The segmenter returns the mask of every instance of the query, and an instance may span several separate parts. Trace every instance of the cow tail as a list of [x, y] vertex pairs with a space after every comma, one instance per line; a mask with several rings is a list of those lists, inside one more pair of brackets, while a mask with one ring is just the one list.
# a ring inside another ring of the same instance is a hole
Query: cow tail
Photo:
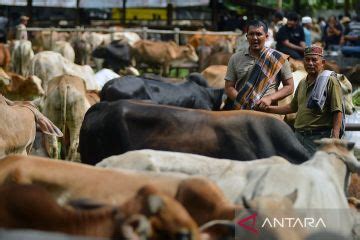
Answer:
[[66, 83], [64, 93], [61, 100], [62, 100], [61, 102], [62, 106], [61, 110], [62, 114], [62, 125], [61, 129], [63, 133], [63, 139], [61, 147], [61, 148], [65, 150], [63, 151], [65, 154], [67, 153], [65, 144], [66, 142], [66, 125], [67, 107], [67, 98], [69, 87]]

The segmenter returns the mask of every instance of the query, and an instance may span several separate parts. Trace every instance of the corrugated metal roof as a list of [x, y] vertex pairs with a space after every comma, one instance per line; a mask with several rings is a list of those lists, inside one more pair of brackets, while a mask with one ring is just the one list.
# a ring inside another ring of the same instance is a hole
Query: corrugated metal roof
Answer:
[[[200, 6], [208, 5], [210, 0], [127, 0], [126, 5], [127, 8], [135, 8], [158, 7], [166, 7], [168, 2], [172, 3], [174, 7]], [[123, 0], [80, 0], [80, 8], [122, 8]], [[76, 8], [76, 0], [33, 0], [33, 6], [59, 7]], [[6, 5], [27, 6], [27, 0], [0, 0], [0, 5]]]

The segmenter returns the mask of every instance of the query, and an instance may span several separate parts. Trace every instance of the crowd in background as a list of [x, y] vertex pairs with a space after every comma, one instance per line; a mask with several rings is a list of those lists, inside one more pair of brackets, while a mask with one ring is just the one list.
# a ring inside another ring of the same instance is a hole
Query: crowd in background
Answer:
[[340, 15], [336, 17], [337, 16], [331, 16], [326, 20], [320, 16], [317, 20], [308, 16], [301, 16], [294, 12], [290, 12], [285, 17], [282, 12], [278, 11], [274, 15], [271, 25], [274, 39], [276, 42], [276, 49], [285, 53], [296, 59], [302, 59], [304, 50], [305, 47], [315, 43], [322, 45], [327, 51], [336, 51], [341, 50], [344, 55], [356, 57], [360, 57], [360, 21], [359, 17], [352, 17]]

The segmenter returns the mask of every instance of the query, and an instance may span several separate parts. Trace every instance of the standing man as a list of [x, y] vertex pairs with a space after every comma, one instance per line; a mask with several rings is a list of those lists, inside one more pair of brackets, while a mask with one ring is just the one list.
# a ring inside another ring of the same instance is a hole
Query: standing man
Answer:
[[308, 74], [305, 80], [300, 82], [291, 103], [284, 106], [271, 106], [263, 108], [266, 112], [280, 114], [297, 113], [294, 126], [296, 136], [312, 155], [316, 151], [316, 147], [313, 141], [317, 139], [332, 137], [335, 138], [340, 138], [344, 129], [341, 125], [344, 123], [343, 116], [343, 107], [341, 89], [340, 85], [333, 72], [324, 69], [323, 48], [313, 45], [305, 49], [304, 65]]
[[[277, 105], [277, 101], [280, 100], [293, 93], [294, 85], [290, 65], [287, 60], [287, 56], [273, 49], [265, 47], [265, 42], [268, 36], [268, 27], [264, 22], [256, 20], [248, 22], [247, 29], [247, 40], [250, 46], [232, 55], [229, 61], [227, 72], [225, 78], [225, 91], [227, 98], [225, 105], [224, 110], [245, 109], [256, 109], [260, 106], [267, 107], [273, 104]], [[281, 80], [283, 88], [278, 91], [277, 90]]]
[[21, 16], [20, 19], [20, 23], [16, 28], [16, 39], [19, 40], [28, 40], [28, 36], [27, 32], [26, 27], [28, 23], [29, 17], [25, 16]]
[[310, 47], [312, 43], [312, 38], [311, 34], [312, 26], [312, 18], [308, 16], [304, 16], [302, 19], [303, 29], [304, 30], [305, 42], [306, 47]]
[[276, 49], [286, 54], [295, 59], [302, 59], [305, 46], [305, 37], [303, 28], [299, 24], [299, 18], [298, 14], [294, 13], [289, 13], [287, 17], [288, 20], [285, 26], [281, 27], [278, 32], [276, 40], [277, 42]]

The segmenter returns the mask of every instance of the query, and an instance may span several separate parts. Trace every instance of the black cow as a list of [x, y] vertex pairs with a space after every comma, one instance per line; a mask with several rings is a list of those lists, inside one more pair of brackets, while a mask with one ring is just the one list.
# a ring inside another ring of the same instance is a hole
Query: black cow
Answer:
[[103, 67], [109, 68], [116, 72], [119, 72], [119, 70], [124, 68], [130, 66], [131, 62], [131, 55], [130, 50], [131, 52], [130, 46], [129, 44], [121, 40], [115, 40], [117, 41], [112, 41], [109, 45], [97, 47], [92, 53], [92, 57], [100, 58], [104, 59]]
[[309, 155], [289, 127], [284, 122], [269, 114], [252, 111], [230, 111], [216, 112], [193, 109], [189, 109], [153, 104], [147, 102], [132, 100], [121, 100], [113, 102], [101, 102], [92, 106], [86, 114], [81, 128], [79, 148], [82, 162], [94, 165], [103, 159], [112, 155], [121, 154], [131, 150], [150, 149], [183, 152], [198, 154], [212, 157], [239, 160], [249, 160], [269, 157], [275, 155], [281, 156], [294, 163], [302, 163], [308, 159]]
[[159, 104], [170, 105], [188, 108], [212, 110], [220, 110], [224, 89], [216, 89], [204, 87], [205, 82], [199, 85], [200, 79], [191, 77], [186, 82], [177, 84], [164, 82], [155, 80], [132, 76], [125, 76], [120, 78], [116, 78], [111, 80], [105, 84], [100, 93], [100, 97], [101, 101], [113, 101], [121, 99], [134, 99], [151, 100], [151, 101]]

